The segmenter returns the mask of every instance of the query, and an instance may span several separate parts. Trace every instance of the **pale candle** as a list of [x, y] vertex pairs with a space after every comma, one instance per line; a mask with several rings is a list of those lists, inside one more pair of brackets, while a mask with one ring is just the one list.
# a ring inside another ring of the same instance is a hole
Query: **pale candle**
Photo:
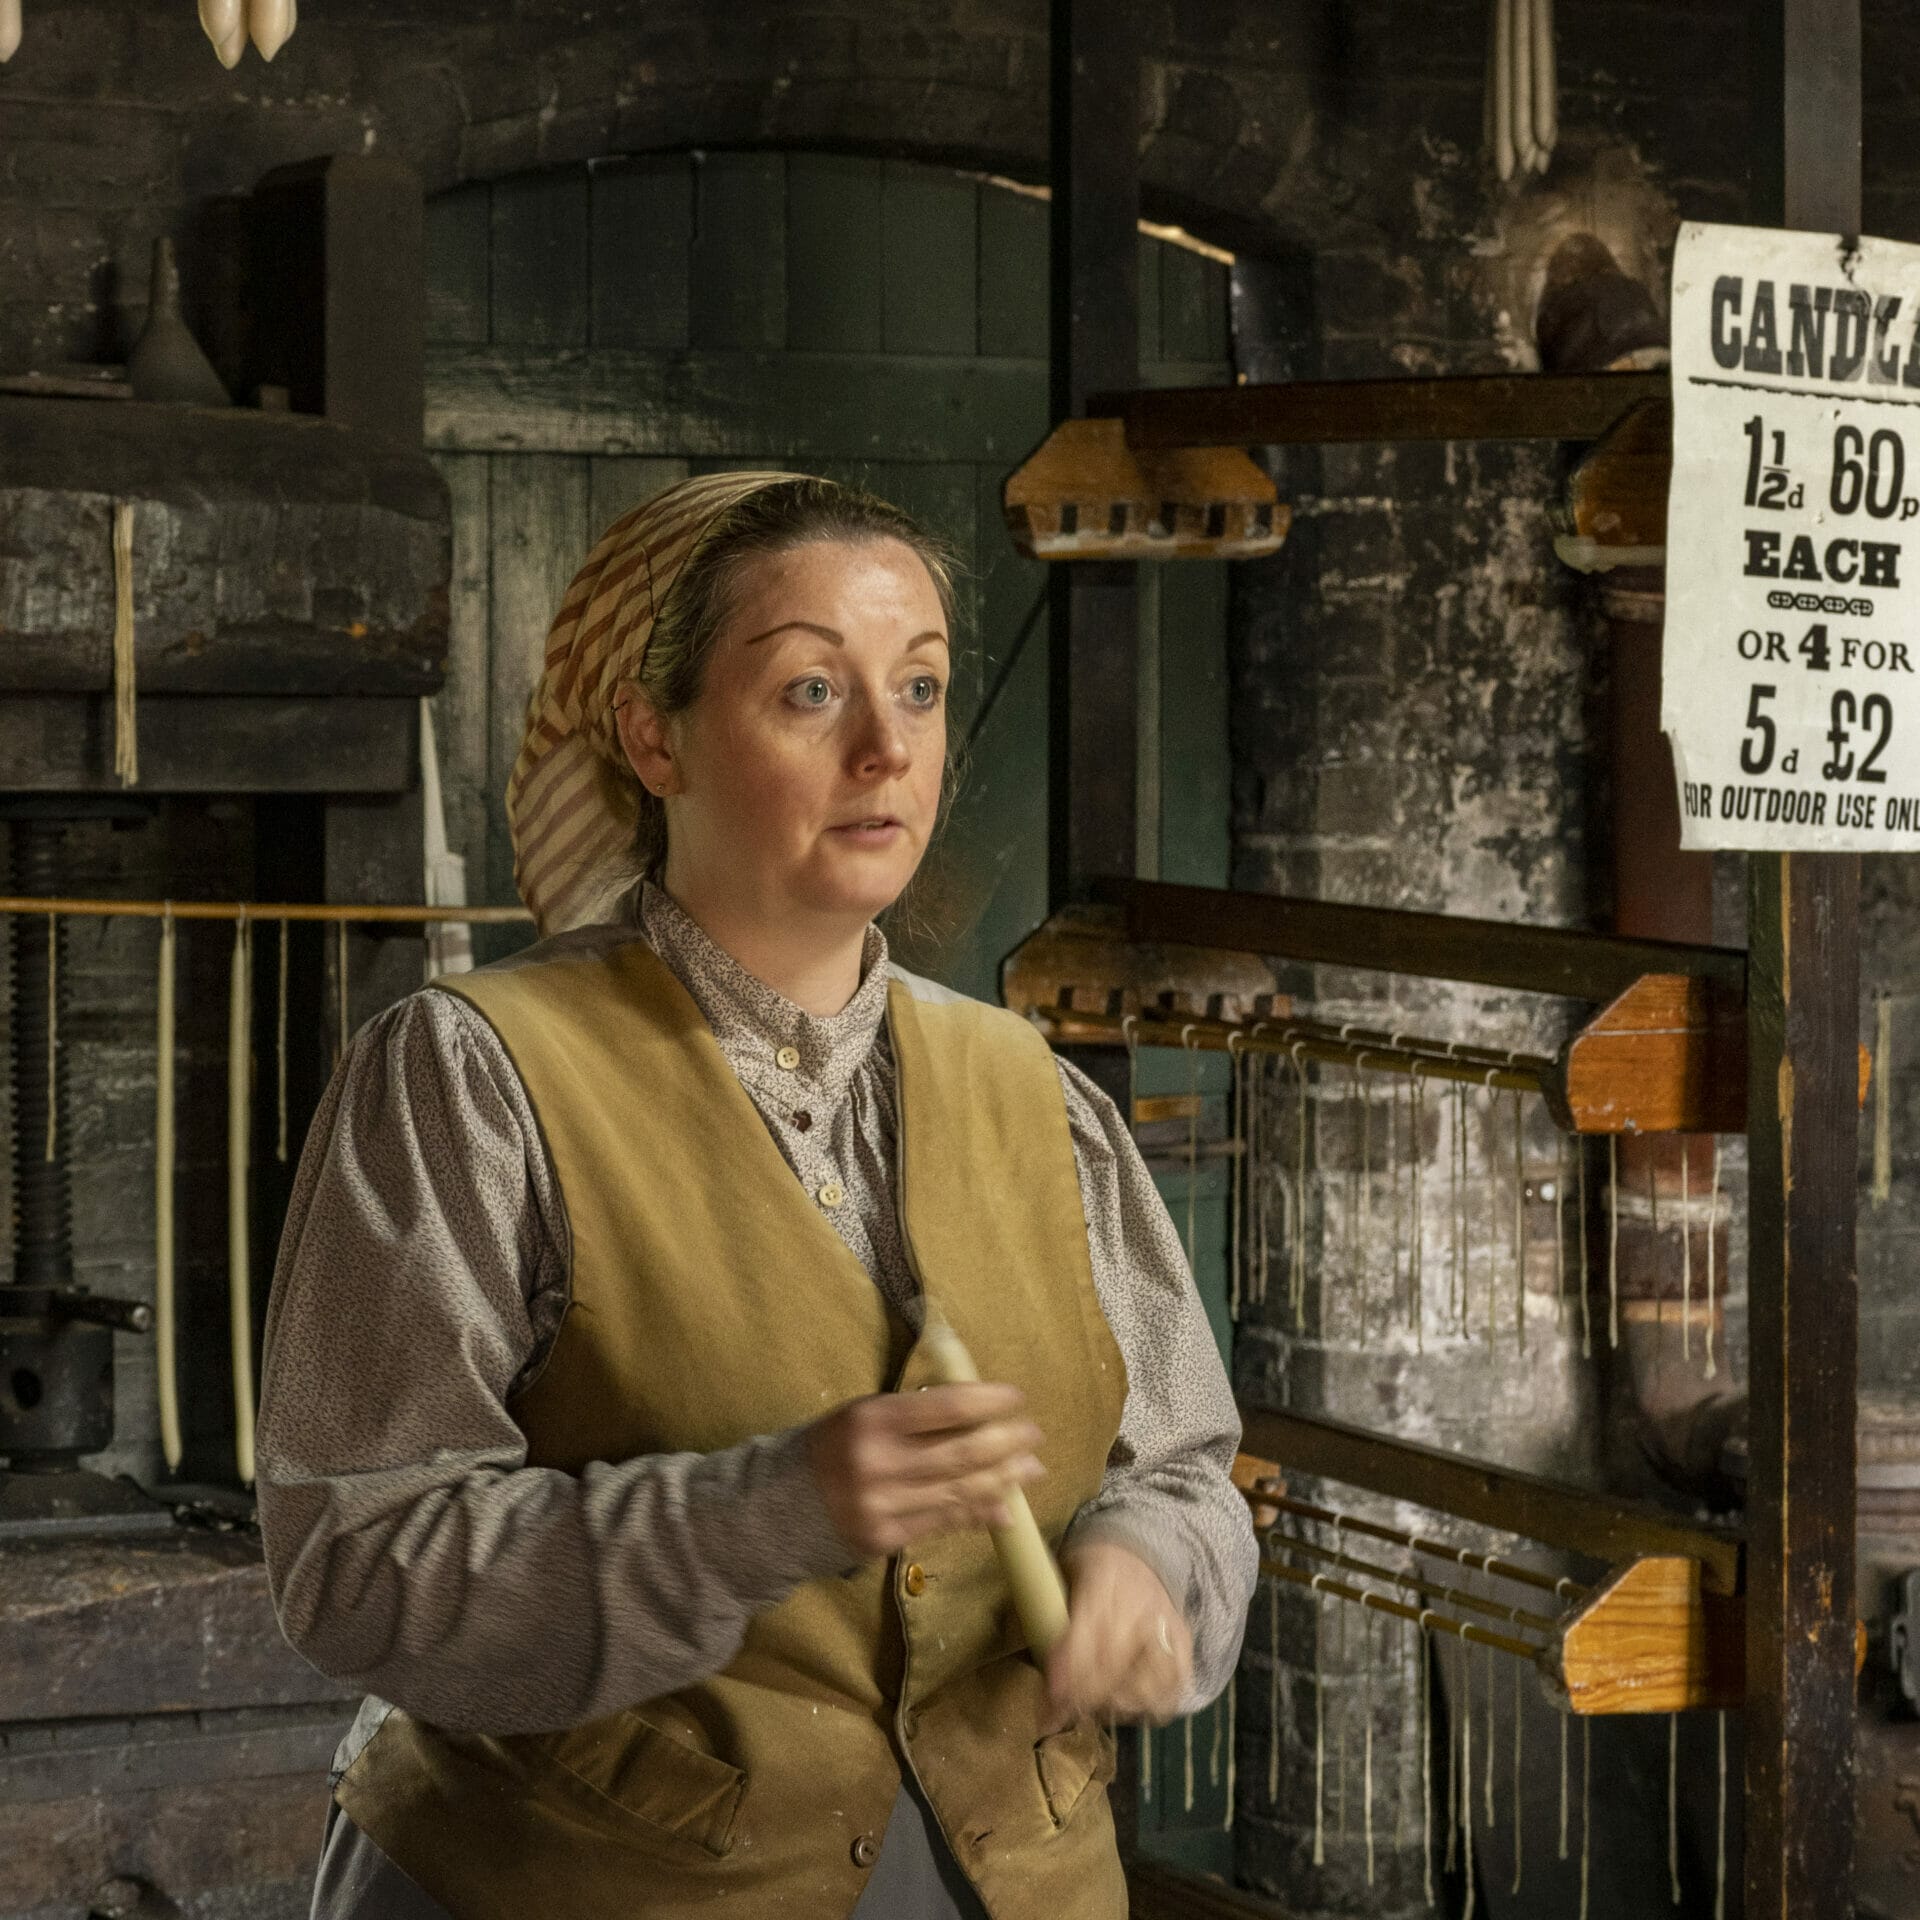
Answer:
[[21, 43], [23, 28], [21, 0], [0, 0], [0, 64], [9, 61]]
[[[1003, 1497], [1009, 1521], [988, 1529], [1036, 1662], [1043, 1665], [1069, 1624], [1067, 1597], [1061, 1574], [1039, 1530], [1023, 1491], [1011, 1485]], [[929, 1308], [922, 1340], [936, 1381], [940, 1384], [974, 1383], [981, 1379], [974, 1361], [956, 1331]]]
[[229, 1289], [232, 1382], [234, 1399], [236, 1468], [242, 1483], [251, 1486], [255, 1478], [252, 1328], [248, 1227], [251, 1049], [250, 932], [244, 916], [237, 921], [230, 971], [228, 1108]]
[[251, 39], [264, 60], [271, 61], [292, 34], [295, 25], [291, 0], [248, 0], [248, 22]]
[[229, 69], [236, 65], [247, 45], [248, 31], [245, 0], [199, 0], [199, 20], [223, 65]]
[[170, 1472], [179, 1468], [182, 1452], [176, 1372], [176, 1338], [174, 1236], [175, 1110], [174, 1071], [176, 1008], [176, 926], [170, 913], [162, 920], [159, 951], [156, 1036], [155, 1270], [156, 1356], [159, 1419], [164, 1458]]

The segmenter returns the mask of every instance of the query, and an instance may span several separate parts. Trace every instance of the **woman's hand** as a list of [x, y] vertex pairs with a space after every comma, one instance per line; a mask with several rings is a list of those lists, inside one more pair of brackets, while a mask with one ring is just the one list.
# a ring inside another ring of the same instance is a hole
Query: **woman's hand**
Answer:
[[1155, 1572], [1137, 1555], [1115, 1543], [1095, 1540], [1068, 1550], [1062, 1561], [1069, 1588], [1069, 1624], [1045, 1666], [1057, 1723], [1047, 1731], [1057, 1731], [1084, 1716], [1166, 1724], [1191, 1686], [1192, 1640], [1187, 1625]]
[[859, 1560], [884, 1557], [925, 1538], [966, 1528], [1000, 1525], [1007, 1519], [1003, 1498], [1009, 1487], [1036, 1479], [1045, 1471], [1033, 1451], [1041, 1442], [1041, 1429], [1020, 1415], [1025, 1397], [1017, 1387], [996, 1383], [970, 1383], [872, 1395], [851, 1401], [812, 1424], [807, 1433], [808, 1457], [835, 1529]]

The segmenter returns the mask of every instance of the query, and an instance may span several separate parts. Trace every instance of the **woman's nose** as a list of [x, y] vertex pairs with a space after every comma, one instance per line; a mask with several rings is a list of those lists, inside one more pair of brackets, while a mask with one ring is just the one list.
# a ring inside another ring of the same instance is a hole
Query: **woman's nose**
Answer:
[[911, 754], [904, 732], [884, 705], [870, 705], [866, 708], [860, 734], [855, 744], [854, 765], [859, 772], [871, 774], [895, 774], [905, 771], [911, 762]]

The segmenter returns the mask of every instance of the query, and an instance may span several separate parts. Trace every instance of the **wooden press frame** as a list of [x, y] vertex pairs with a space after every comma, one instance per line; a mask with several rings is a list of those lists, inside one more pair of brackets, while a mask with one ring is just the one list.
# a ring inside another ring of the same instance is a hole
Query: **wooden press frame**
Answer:
[[[1749, 855], [1744, 997], [1748, 1070], [1750, 1471], [1745, 1537], [1745, 1911], [1751, 1920], [1834, 1914], [1849, 1909], [1854, 1847], [1854, 1717], [1858, 902], [1857, 855]], [[1401, 438], [1592, 438], [1666, 383], [1663, 375], [1616, 374], [1290, 384], [1148, 394], [1135, 391], [1134, 227], [1138, 217], [1139, 20], [1125, 1], [1052, 0], [1053, 315], [1056, 417], [1118, 415], [1132, 448]], [[1134, 573], [1129, 563], [1075, 561], [1053, 571], [1049, 905], [1085, 899], [1099, 880], [1132, 872], [1134, 852]], [[1861, 0], [1754, 0], [1749, 12], [1753, 221], [1853, 235], [1861, 225]], [[1124, 889], [1132, 938], [1172, 940], [1179, 928], [1156, 919], [1153, 889]], [[1208, 944], [1229, 946], [1221, 921], [1272, 913], [1260, 896], [1216, 895]], [[1598, 954], [1602, 936], [1532, 935], [1535, 953]], [[1249, 1442], [1258, 1446], [1269, 1413], [1249, 1408]], [[1268, 923], [1244, 944], [1272, 953]], [[1108, 1059], [1103, 1076], [1116, 1092], [1123, 1062]], [[1118, 1807], [1125, 1838], [1134, 1811]]]

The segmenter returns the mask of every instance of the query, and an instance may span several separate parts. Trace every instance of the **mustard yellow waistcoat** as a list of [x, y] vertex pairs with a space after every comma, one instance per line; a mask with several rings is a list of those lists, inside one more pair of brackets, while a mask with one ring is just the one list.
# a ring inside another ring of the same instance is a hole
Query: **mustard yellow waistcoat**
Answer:
[[[698, 1913], [828, 1920], [851, 1913], [907, 1766], [912, 1766], [958, 1860], [996, 1920], [1118, 1920], [1128, 1909], [1104, 1784], [1114, 1773], [1110, 1737], [1090, 1721], [1044, 1739], [1045, 1695], [984, 1532], [935, 1538], [850, 1576], [814, 1579], [752, 1622], [738, 1656], [710, 1680], [558, 1734], [495, 1738], [449, 1732], [394, 1711], [340, 1782], [338, 1800], [358, 1825], [457, 1920], [673, 1920]], [[689, 994], [639, 941], [605, 953], [561, 955], [442, 982], [490, 1020], [522, 1077], [555, 1167], [573, 1238], [570, 1304], [546, 1366], [511, 1406], [535, 1464], [565, 1470], [657, 1451], [712, 1450], [804, 1422], [854, 1397], [927, 1381], [926, 1357], [788, 1167]], [[898, 1078], [898, 1197], [904, 1236], [926, 1294], [962, 1335], [987, 1379], [1018, 1383], [1046, 1437], [1031, 1504], [1050, 1543], [1098, 1488], [1125, 1398], [1125, 1368], [1094, 1291], [1068, 1117], [1050, 1050], [1023, 1020], [977, 1002], [921, 1000], [896, 980], [886, 1009]]]

